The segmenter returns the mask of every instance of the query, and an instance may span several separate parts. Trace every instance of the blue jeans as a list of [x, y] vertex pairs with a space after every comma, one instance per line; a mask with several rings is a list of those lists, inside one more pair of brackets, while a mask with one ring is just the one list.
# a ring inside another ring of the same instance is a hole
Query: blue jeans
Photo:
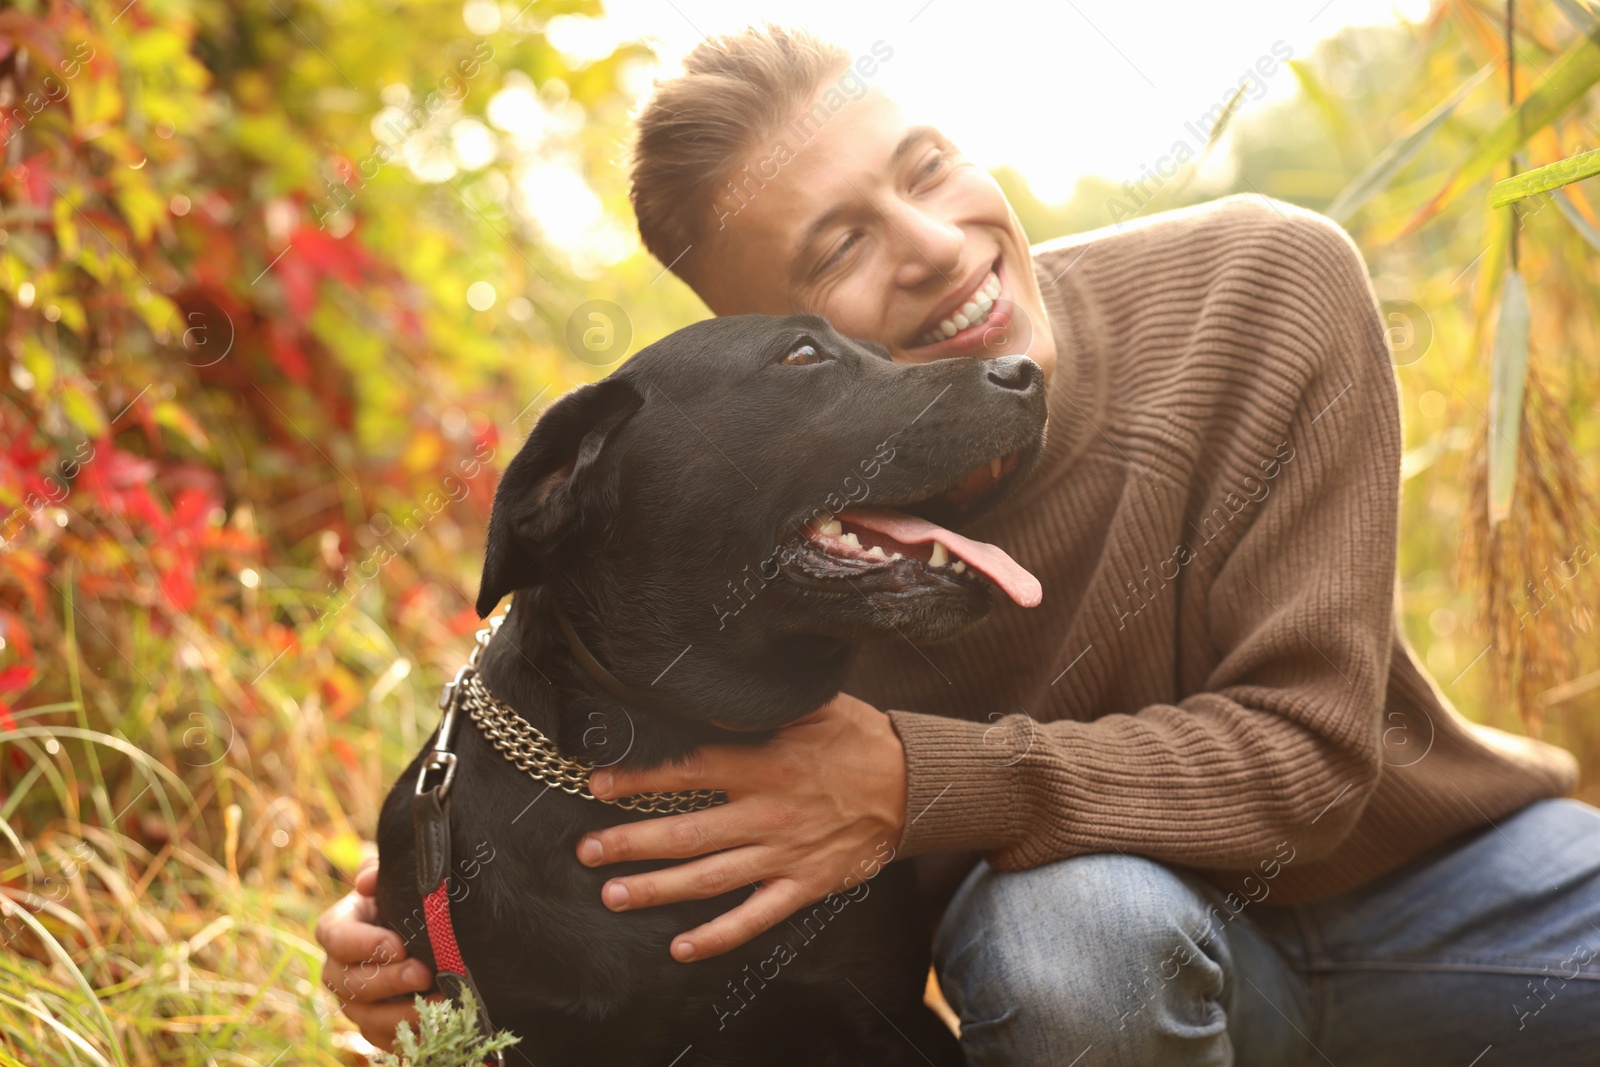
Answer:
[[962, 1020], [962, 1045], [973, 1067], [1000, 1065], [1240, 1065], [1244, 1067], [1469, 1067], [1594, 1065], [1600, 1062], [1600, 809], [1568, 799], [1543, 801], [1354, 891], [1307, 906], [1225, 905], [1223, 894], [1194, 876], [1145, 859], [1117, 854], [1088, 855], [1021, 872], [999, 873], [980, 863], [945, 912], [935, 943], [935, 961], [945, 995]]

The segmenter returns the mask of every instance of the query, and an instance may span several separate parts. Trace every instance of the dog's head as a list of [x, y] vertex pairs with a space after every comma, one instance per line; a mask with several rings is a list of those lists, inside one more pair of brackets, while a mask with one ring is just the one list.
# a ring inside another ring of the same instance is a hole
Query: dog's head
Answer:
[[[597, 655], [624, 681], [646, 687], [665, 664], [643, 653], [692, 648], [695, 655], [767, 676], [839, 666], [850, 639], [886, 635], [925, 641], [952, 636], [984, 617], [998, 588], [1027, 607], [1039, 601], [1038, 583], [1000, 550], [948, 530], [988, 511], [1027, 474], [1042, 447], [1046, 414], [1042, 371], [1026, 357], [951, 359], [923, 365], [894, 364], [882, 349], [842, 337], [818, 316], [739, 316], [704, 320], [650, 346], [604, 380], [575, 389], [550, 407], [507, 469], [497, 490], [477, 608], [482, 616], [513, 590], [543, 585], [575, 615], [590, 619]], [[754, 687], [705, 709], [706, 718], [744, 730], [778, 725], [757, 706]], [[702, 708], [711, 696], [690, 691], [678, 694]]]

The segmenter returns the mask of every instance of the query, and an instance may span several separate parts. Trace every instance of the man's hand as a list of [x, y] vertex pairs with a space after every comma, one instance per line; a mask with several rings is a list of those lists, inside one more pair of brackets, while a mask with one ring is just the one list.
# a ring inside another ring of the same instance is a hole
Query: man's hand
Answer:
[[590, 868], [623, 861], [699, 858], [653, 872], [611, 879], [602, 888], [602, 900], [613, 912], [714, 896], [754, 884], [758, 890], [729, 912], [674, 939], [670, 953], [683, 962], [721, 955], [771, 928], [802, 907], [873, 876], [894, 855], [904, 828], [906, 773], [904, 749], [887, 716], [859, 699], [841, 693], [814, 713], [780, 731], [763, 747], [706, 746], [684, 763], [648, 771], [600, 770], [589, 781], [596, 796], [614, 797], [643, 792], [717, 788], [727, 791], [729, 803], [698, 812], [614, 826], [581, 838], [578, 845], [578, 860]]
[[342, 1011], [358, 1026], [365, 1040], [382, 1049], [392, 1050], [396, 1026], [403, 1019], [417, 1025], [412, 996], [431, 987], [434, 977], [423, 962], [408, 959], [402, 939], [392, 930], [376, 925], [377, 860], [369, 860], [357, 872], [354, 891], [331, 906], [316, 921], [315, 936], [326, 952], [322, 983], [340, 999]]

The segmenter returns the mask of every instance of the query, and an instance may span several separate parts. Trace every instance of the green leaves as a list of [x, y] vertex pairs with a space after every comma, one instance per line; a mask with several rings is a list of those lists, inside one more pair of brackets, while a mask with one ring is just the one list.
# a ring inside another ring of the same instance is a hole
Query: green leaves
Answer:
[[1520, 272], [1508, 271], [1502, 289], [1493, 353], [1489, 411], [1491, 434], [1488, 451], [1489, 517], [1491, 525], [1500, 523], [1509, 515], [1514, 491], [1529, 352], [1529, 307], [1526, 287]]
[[419, 1029], [414, 1032], [408, 1021], [402, 1021], [397, 1029], [394, 1054], [379, 1054], [374, 1061], [382, 1067], [477, 1067], [488, 1059], [492, 1053], [506, 1049], [520, 1042], [520, 1038], [504, 1030], [487, 1039], [478, 1032], [477, 1001], [470, 990], [463, 990], [461, 1002], [447, 1001], [432, 1003], [419, 996], [414, 1001], [419, 1017]]
[[109, 431], [109, 424], [102, 407], [93, 394], [76, 381], [63, 382], [60, 398], [63, 409], [68, 418], [89, 438], [101, 438]]
[[1325, 209], [1325, 214], [1337, 221], [1345, 220], [1370, 198], [1387, 187], [1396, 174], [1417, 156], [1438, 131], [1455, 113], [1460, 104], [1496, 69], [1494, 63], [1485, 66], [1458, 88], [1456, 92], [1417, 122], [1408, 132], [1385, 148]]
[[1533, 169], [1496, 183], [1492, 188], [1490, 202], [1492, 207], [1502, 207], [1530, 197], [1557, 189], [1600, 173], [1600, 149], [1578, 154], [1550, 164]]
[[1486, 177], [1505, 162], [1528, 137], [1542, 130], [1562, 115], [1600, 79], [1600, 31], [1581, 40], [1557, 60], [1539, 86], [1519, 105], [1505, 116], [1478, 142], [1476, 147], [1436, 196], [1418, 212], [1408, 228], [1413, 228], [1434, 216], [1464, 190]]

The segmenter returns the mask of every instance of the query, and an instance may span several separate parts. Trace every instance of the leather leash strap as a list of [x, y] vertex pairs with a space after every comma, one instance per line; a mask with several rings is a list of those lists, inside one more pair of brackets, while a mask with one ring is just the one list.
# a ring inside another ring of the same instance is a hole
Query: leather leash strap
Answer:
[[[440, 705], [444, 712], [433, 746], [419, 773], [412, 807], [416, 849], [417, 888], [422, 898], [425, 924], [436, 967], [436, 982], [441, 992], [460, 1003], [463, 991], [470, 989], [476, 1002], [479, 1032], [486, 1038], [496, 1034], [485, 1003], [461, 955], [450, 912], [451, 835], [449, 817], [449, 793], [456, 773], [457, 759], [452, 747], [460, 695], [459, 681], [467, 666], [441, 694]], [[495, 1052], [484, 1062], [504, 1067], [504, 1052]]]

